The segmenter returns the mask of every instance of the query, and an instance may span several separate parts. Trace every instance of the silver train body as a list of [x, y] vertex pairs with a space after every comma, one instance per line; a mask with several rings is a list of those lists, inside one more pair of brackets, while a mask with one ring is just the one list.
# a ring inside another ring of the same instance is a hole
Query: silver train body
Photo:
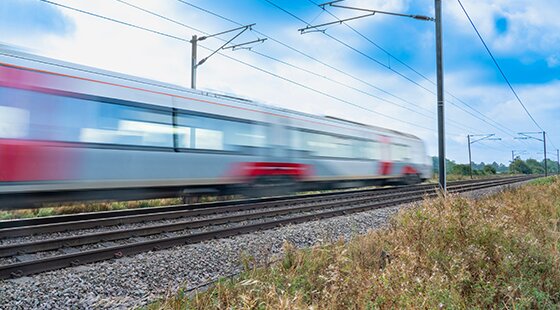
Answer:
[[44, 202], [97, 199], [131, 199], [208, 194], [247, 194], [253, 196], [280, 194], [303, 190], [354, 187], [389, 182], [417, 183], [431, 176], [431, 161], [426, 155], [424, 143], [413, 135], [338, 119], [307, 114], [264, 105], [234, 97], [204, 92], [63, 62], [3, 48], [0, 52], [0, 208], [21, 208]]

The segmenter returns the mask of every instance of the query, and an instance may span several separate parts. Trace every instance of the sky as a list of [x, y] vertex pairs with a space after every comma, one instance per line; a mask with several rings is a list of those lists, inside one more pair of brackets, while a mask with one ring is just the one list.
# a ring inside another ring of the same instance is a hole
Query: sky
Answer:
[[[234, 95], [272, 105], [319, 115], [333, 116], [414, 134], [425, 141], [429, 155], [437, 155], [435, 31], [433, 22], [380, 14], [322, 27], [317, 31], [301, 34], [297, 29], [366, 14], [359, 11], [332, 7], [320, 8], [316, 0], [99, 0], [94, 1], [56, 0], [51, 1], [174, 36], [173, 38], [134, 28], [37, 0], [1, 0], [0, 5], [0, 43], [25, 49], [33, 53], [79, 64], [190, 87], [191, 36], [212, 34], [255, 23], [251, 30], [241, 34], [230, 44], [238, 44], [268, 37], [264, 43], [251, 45], [252, 49], [220, 50], [197, 69], [197, 88]], [[533, 139], [525, 140], [514, 139], [521, 132], [547, 131], [547, 155], [556, 160], [556, 148], [560, 146], [560, 51], [560, 2], [543, 0], [462, 0], [464, 6], [523, 103], [537, 123], [533, 122], [514, 95], [484, 48], [457, 1], [443, 1], [443, 39], [447, 158], [460, 163], [468, 163], [467, 135], [493, 134], [502, 140], [479, 141], [472, 144], [472, 161], [509, 163], [513, 149], [523, 158], [543, 159], [542, 142]], [[337, 5], [406, 14], [434, 16], [434, 2], [426, 0], [344, 0]], [[233, 32], [199, 41], [198, 58], [207, 57], [237, 33]], [[161, 18], [140, 9], [165, 17]]]

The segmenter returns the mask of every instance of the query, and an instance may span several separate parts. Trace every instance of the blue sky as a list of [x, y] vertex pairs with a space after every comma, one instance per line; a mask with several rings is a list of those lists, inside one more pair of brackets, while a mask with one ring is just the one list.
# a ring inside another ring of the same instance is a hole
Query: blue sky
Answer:
[[[306, 24], [263, 0], [184, 0], [243, 24], [256, 23], [255, 29], [337, 69], [330, 68], [270, 40], [254, 47], [254, 51], [304, 69], [305, 72], [246, 50], [224, 50], [224, 54], [341, 99], [334, 99], [238, 63], [219, 54], [214, 56], [199, 69], [198, 88], [230, 93], [282, 107], [317, 114], [337, 116], [416, 134], [426, 141], [430, 155], [437, 153], [434, 85], [398, 62], [402, 61], [432, 81], [435, 80], [435, 48], [433, 23], [391, 16], [377, 15], [350, 22], [368, 41], [343, 25], [327, 26], [327, 34], [347, 44], [359, 53], [318, 32], [301, 35], [297, 30]], [[3, 44], [18, 46], [49, 57], [186, 86], [190, 85], [189, 67], [190, 47], [187, 43], [159, 36], [67, 10], [36, 0], [1, 0], [0, 5], [0, 36]], [[513, 140], [517, 132], [540, 131], [519, 104], [495, 67], [456, 1], [444, 1], [444, 49], [446, 100], [448, 158], [467, 163], [467, 135], [493, 133], [503, 140], [473, 143], [473, 161], [508, 163], [512, 150], [527, 150], [523, 157], [542, 158], [542, 144], [537, 141]], [[560, 143], [560, 22], [556, 15], [560, 10], [560, 3], [543, 0], [526, 1], [516, 0], [463, 0], [464, 5], [522, 100], [537, 121], [549, 134], [549, 152], [553, 154]], [[150, 15], [113, 0], [80, 1], [74, 0], [51, 0], [53, 1], [189, 39], [195, 32]], [[237, 26], [175, 0], [124, 0], [209, 33], [219, 32]], [[268, 0], [308, 22], [316, 24], [335, 20], [328, 12], [342, 18], [356, 16], [362, 13], [334, 8], [324, 11], [308, 0]], [[403, 13], [433, 16], [433, 1], [393, 0], [345, 0], [344, 5]], [[240, 43], [263, 37], [254, 31], [245, 33], [234, 42]], [[211, 50], [224, 43], [217, 39], [209, 39], [200, 43]], [[200, 48], [199, 57], [204, 57], [211, 52]], [[347, 102], [365, 107], [360, 110]]]

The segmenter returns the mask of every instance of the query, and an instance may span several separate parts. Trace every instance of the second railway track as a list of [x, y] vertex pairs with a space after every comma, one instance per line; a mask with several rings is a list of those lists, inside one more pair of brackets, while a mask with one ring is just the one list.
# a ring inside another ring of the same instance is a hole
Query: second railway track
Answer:
[[[14, 225], [0, 230], [0, 238], [10, 238], [32, 234], [41, 234], [88, 228], [174, 219], [172, 223], [159, 223], [155, 225], [143, 224], [139, 226], [47, 239], [13, 243], [5, 242], [0, 248], [0, 255], [6, 263], [0, 266], [0, 279], [16, 277], [119, 257], [217, 238], [221, 238], [285, 225], [298, 223], [412, 202], [437, 195], [436, 186], [428, 185], [372, 190], [362, 190], [338, 193], [295, 197], [273, 198], [233, 203], [233, 206], [227, 206], [223, 203], [212, 204], [203, 208], [199, 206], [180, 206], [161, 208], [155, 212], [147, 212], [139, 214], [121, 212], [118, 216], [102, 217], [100, 213], [89, 219], [72, 221], [71, 216], [63, 217], [63, 221], [23, 226]], [[462, 192], [523, 181], [534, 177], [511, 177], [491, 180], [452, 183], [449, 187], [449, 192]], [[27, 254], [27, 260], [17, 262], [17, 256]], [[169, 236], [169, 233], [181, 231], [187, 233]], [[65, 248], [64, 255], [58, 252]], [[98, 246], [103, 242], [107, 246]], [[116, 240], [119, 244], [111, 243]]]

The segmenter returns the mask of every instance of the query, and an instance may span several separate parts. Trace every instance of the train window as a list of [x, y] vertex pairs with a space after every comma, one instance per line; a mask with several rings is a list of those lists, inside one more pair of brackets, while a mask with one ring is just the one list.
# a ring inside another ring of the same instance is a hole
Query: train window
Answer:
[[374, 160], [378, 160], [381, 159], [380, 145], [378, 142], [372, 141], [361, 141], [359, 145], [361, 147], [360, 158], [370, 159]]
[[409, 146], [400, 144], [392, 144], [391, 147], [391, 158], [396, 161], [402, 161], [410, 159], [410, 150]]
[[[173, 139], [170, 113], [163, 113], [140, 108], [56, 95], [9, 88], [0, 88], [0, 106], [19, 109], [27, 112], [28, 130], [24, 138], [38, 140], [45, 140], [71, 142], [101, 143], [131, 145], [169, 147], [173, 147]], [[20, 118], [17, 123], [23, 123]]]
[[360, 158], [356, 149], [356, 144], [357, 140], [330, 135], [326, 134], [314, 133], [303, 131], [294, 131], [293, 148], [296, 149], [306, 151], [315, 156], [345, 158]]
[[239, 146], [260, 147], [265, 146], [266, 142], [265, 128], [261, 125], [238, 121], [226, 120], [203, 116], [187, 115], [179, 115], [178, 121], [180, 137], [180, 147], [202, 149], [236, 151]]
[[218, 130], [205, 129], [199, 128], [194, 128], [195, 136], [195, 141], [194, 148], [200, 149], [217, 150], [224, 150], [223, 132]]
[[171, 115], [134, 107], [70, 98], [69, 99], [81, 101], [73, 104], [80, 104], [88, 109], [89, 118], [85, 120], [82, 126], [79, 139], [81, 142], [147, 146], [164, 147], [173, 147], [173, 130], [171, 124]]
[[[24, 138], [28, 135], [29, 117], [29, 111], [19, 108], [3, 106], [0, 105], [0, 138]], [[0, 92], [0, 96], [2, 95]]]
[[265, 127], [261, 125], [253, 124], [242, 122], [230, 121], [226, 121], [225, 143], [231, 147], [238, 146], [260, 147], [264, 147], [266, 144], [266, 132]]
[[183, 148], [191, 148], [193, 144], [191, 143], [192, 141], [191, 132], [191, 128], [180, 126], [176, 128], [176, 133], [178, 137], [178, 147]]

